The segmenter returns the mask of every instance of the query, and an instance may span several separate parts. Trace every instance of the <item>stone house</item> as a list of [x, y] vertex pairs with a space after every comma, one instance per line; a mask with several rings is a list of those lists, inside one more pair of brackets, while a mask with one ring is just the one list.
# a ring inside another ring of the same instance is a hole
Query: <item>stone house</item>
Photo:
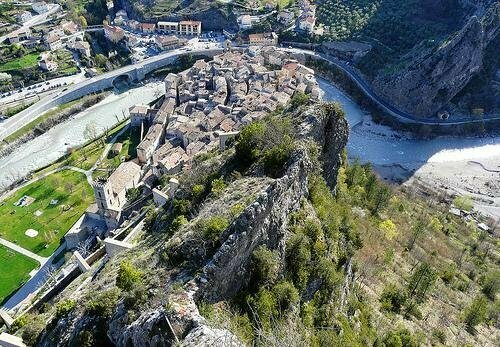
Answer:
[[278, 44], [278, 36], [275, 32], [271, 32], [269, 33], [262, 33], [250, 34], [249, 37], [249, 41], [250, 45], [267, 46], [274, 46]]
[[104, 25], [104, 34], [106, 38], [110, 41], [114, 43], [116, 43], [123, 39], [125, 36], [125, 31], [119, 27], [107, 25]]
[[155, 43], [157, 47], [161, 50], [169, 50], [178, 48], [184, 46], [187, 42], [187, 40], [176, 37], [178, 36], [172, 35], [168, 35], [170, 36], [155, 36]]
[[141, 176], [141, 170], [140, 166], [133, 162], [129, 161], [120, 164], [116, 170], [105, 180], [99, 180], [94, 182], [93, 185], [94, 193], [99, 214], [105, 219], [107, 227], [110, 229], [116, 228], [119, 223], [121, 215], [121, 211], [126, 202], [126, 194], [127, 190], [138, 186]]

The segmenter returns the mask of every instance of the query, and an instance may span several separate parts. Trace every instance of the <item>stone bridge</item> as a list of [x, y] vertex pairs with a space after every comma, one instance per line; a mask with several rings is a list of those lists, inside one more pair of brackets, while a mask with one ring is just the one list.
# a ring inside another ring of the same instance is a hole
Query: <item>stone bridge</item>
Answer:
[[202, 49], [189, 51], [180, 49], [165, 53], [146, 59], [139, 63], [120, 68], [104, 74], [96, 76], [62, 90], [55, 94], [50, 95], [11, 118], [2, 124], [4, 129], [0, 129], [0, 141], [35, 119], [48, 110], [59, 105], [75, 100], [89, 94], [100, 92], [104, 90], [113, 88], [117, 80], [121, 79], [130, 82], [139, 82], [143, 80], [147, 74], [162, 67], [170, 65], [176, 62], [182, 55], [189, 54], [196, 56], [208, 56], [212, 57], [222, 52], [223, 48], [216, 48], [212, 49]]

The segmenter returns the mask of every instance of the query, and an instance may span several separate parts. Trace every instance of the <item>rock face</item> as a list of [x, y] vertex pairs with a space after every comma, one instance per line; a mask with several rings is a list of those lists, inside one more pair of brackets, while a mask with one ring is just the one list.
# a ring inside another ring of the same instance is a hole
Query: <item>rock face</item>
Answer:
[[373, 82], [374, 87], [380, 95], [395, 104], [408, 113], [423, 117], [430, 117], [445, 106], [456, 94], [460, 92], [471, 79], [482, 67], [484, 51], [488, 45], [498, 34], [500, 30], [500, 3], [495, 3], [481, 19], [473, 15], [463, 28], [439, 47], [426, 47], [422, 44], [415, 48], [402, 59], [404, 67], [396, 66], [397, 71], [391, 73], [378, 75]]
[[[205, 268], [200, 279], [200, 289], [196, 296], [211, 303], [230, 298], [246, 285], [249, 279], [249, 265], [252, 253], [256, 247], [264, 244], [270, 249], [277, 250], [283, 259], [285, 252], [285, 243], [288, 238], [287, 231], [287, 224], [290, 213], [299, 210], [301, 199], [308, 196], [308, 176], [312, 172], [313, 166], [305, 148], [300, 148], [295, 152], [290, 161], [290, 165], [284, 176], [276, 180], [231, 224], [222, 237], [225, 241]], [[339, 166], [341, 162], [341, 153], [347, 142], [348, 132], [348, 126], [346, 120], [321, 104], [305, 112], [304, 119], [298, 129], [300, 137], [312, 139], [321, 146], [324, 165], [323, 170], [330, 185], [334, 186]]]
[[202, 21], [203, 30], [216, 30], [220, 31], [225, 28], [232, 27], [237, 28], [236, 17], [233, 13], [229, 13], [223, 10], [216, 1], [210, 0], [178, 1], [178, 5], [171, 10], [163, 11], [160, 17], [151, 18], [137, 9], [142, 6], [147, 7], [154, 6], [152, 3], [163, 1], [137, 0], [120, 0], [121, 7], [125, 9], [129, 17], [141, 21], [152, 22], [163, 21], [197, 20]]
[[[306, 110], [297, 111], [292, 117], [300, 120], [297, 129], [299, 141], [298, 148], [290, 158], [288, 168], [283, 176], [277, 179], [254, 177], [263, 181], [262, 185], [253, 184], [257, 196], [221, 235], [222, 245], [210, 256], [201, 256], [200, 275], [182, 272], [171, 277], [163, 276], [157, 286], [149, 289], [147, 302], [135, 310], [126, 309], [124, 301], [119, 301], [110, 318], [100, 325], [107, 344], [118, 346], [244, 346], [237, 337], [226, 329], [219, 327], [211, 327], [199, 311], [196, 302], [200, 300], [212, 302], [230, 298], [246, 285], [249, 278], [251, 255], [256, 246], [265, 245], [277, 251], [284, 259], [286, 242], [289, 233], [287, 227], [290, 214], [301, 207], [301, 201], [308, 196], [309, 176], [315, 167], [305, 144], [315, 141], [322, 150], [321, 155], [325, 162], [323, 170], [333, 186], [341, 161], [341, 153], [347, 142], [348, 128], [346, 120], [332, 107], [324, 105], [316, 105]], [[83, 309], [65, 319], [60, 319], [44, 333], [39, 342], [39, 346], [53, 346], [55, 341], [64, 346], [77, 345], [81, 334], [84, 330], [94, 331], [97, 321]], [[186, 244], [196, 247], [196, 241], [187, 235]], [[212, 203], [216, 206], [224, 200], [220, 197]], [[192, 221], [186, 228], [196, 228], [196, 223]]]

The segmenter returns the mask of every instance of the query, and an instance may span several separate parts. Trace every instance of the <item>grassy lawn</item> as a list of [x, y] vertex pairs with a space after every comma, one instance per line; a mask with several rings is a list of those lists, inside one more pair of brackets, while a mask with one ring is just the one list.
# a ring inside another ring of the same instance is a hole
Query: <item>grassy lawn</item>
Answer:
[[[84, 175], [67, 169], [44, 178], [21, 189], [10, 197], [0, 203], [0, 237], [15, 243], [35, 253], [46, 257], [51, 255], [59, 245], [64, 235], [93, 201], [93, 192]], [[36, 199], [28, 206], [22, 207], [13, 205], [25, 195]], [[25, 236], [25, 232], [29, 229], [38, 230], [38, 235], [34, 237]], [[51, 204], [51, 200], [58, 200], [57, 204]], [[43, 214], [36, 216], [37, 211]]]
[[118, 137], [116, 143], [122, 143], [122, 148], [119, 154], [114, 155], [110, 150], [106, 158], [104, 158], [100, 165], [101, 168], [117, 168], [121, 162], [120, 158], [125, 157], [126, 161], [133, 159], [137, 156], [136, 148], [140, 142], [140, 127], [129, 127], [122, 135]]
[[1, 65], [0, 66], [0, 72], [8, 71], [13, 70], [20, 70], [33, 67], [37, 65], [37, 62], [39, 58], [39, 54], [37, 53], [31, 53], [23, 56], [14, 60], [7, 62]]
[[30, 279], [28, 273], [39, 266], [38, 262], [34, 260], [0, 245], [0, 303], [1, 303], [27, 280]]

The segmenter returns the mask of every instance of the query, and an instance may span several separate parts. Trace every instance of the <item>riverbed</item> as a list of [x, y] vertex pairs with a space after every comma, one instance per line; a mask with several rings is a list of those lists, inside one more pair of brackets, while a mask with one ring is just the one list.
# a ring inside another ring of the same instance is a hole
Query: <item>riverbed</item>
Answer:
[[22, 145], [7, 156], [0, 159], [0, 190], [32, 171], [47, 165], [63, 156], [70, 147], [77, 147], [87, 141], [83, 135], [86, 125], [93, 122], [102, 132], [112, 127], [128, 115], [128, 109], [135, 104], [149, 103], [165, 92], [163, 83], [157, 82], [152, 82], [128, 90], [121, 93], [112, 93], [100, 102], [86, 110], [79, 113], [68, 120], [55, 126], [42, 135]]
[[[408, 134], [397, 132], [387, 127], [373, 123], [371, 116], [335, 86], [320, 78], [319, 82], [324, 100], [340, 102], [345, 110], [347, 119], [351, 129], [348, 144], [348, 154], [350, 160], [358, 159], [362, 162], [370, 162], [385, 179], [400, 183], [411, 184], [417, 181], [435, 186], [453, 193], [468, 194], [476, 198], [476, 206], [480, 211], [496, 218], [500, 217], [500, 137], [468, 138], [441, 137], [427, 140], [414, 138]], [[0, 161], [0, 188], [36, 169], [44, 166], [63, 156], [69, 147], [74, 147], [82, 144], [86, 141], [83, 134], [86, 125], [94, 121], [101, 129], [110, 128], [126, 115], [130, 106], [139, 103], [148, 103], [164, 92], [163, 83], [152, 82], [118, 94], [112, 94], [96, 105], [80, 113], [66, 122], [56, 126], [41, 136], [25, 144]]]
[[364, 163], [369, 162], [381, 176], [387, 180], [410, 185], [416, 183], [445, 191], [452, 194], [469, 195], [475, 199], [475, 208], [481, 212], [494, 218], [500, 218], [500, 136], [472, 137], [461, 138], [449, 137], [440, 137], [432, 139], [417, 139], [408, 134], [395, 131], [388, 127], [374, 123], [368, 113], [364, 111], [351, 99], [333, 85], [324, 80], [318, 80], [324, 100], [340, 102], [344, 108], [349, 125], [351, 129], [348, 144], [348, 155], [350, 160], [358, 159]]

